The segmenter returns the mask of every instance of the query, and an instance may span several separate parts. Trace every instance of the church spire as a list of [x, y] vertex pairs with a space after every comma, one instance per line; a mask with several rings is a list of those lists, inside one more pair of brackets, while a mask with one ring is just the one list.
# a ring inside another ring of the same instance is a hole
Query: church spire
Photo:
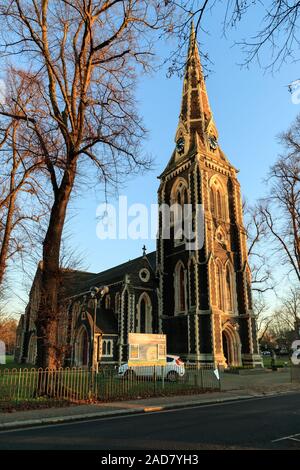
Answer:
[[189, 137], [190, 144], [189, 147], [193, 147], [197, 138], [196, 133], [204, 146], [211, 127], [213, 127], [212, 132], [217, 139], [217, 132], [212, 121], [213, 120], [208, 98], [200, 57], [193, 21], [191, 27], [188, 50], [187, 58], [184, 76], [183, 91], [178, 131], [182, 125]]

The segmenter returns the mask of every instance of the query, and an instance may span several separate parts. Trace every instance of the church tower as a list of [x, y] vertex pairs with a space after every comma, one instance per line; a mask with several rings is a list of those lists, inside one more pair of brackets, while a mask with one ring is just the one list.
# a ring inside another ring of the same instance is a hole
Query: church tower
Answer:
[[251, 276], [247, 256], [246, 232], [244, 228], [240, 187], [237, 178], [237, 170], [231, 165], [218, 144], [218, 133], [210, 106], [194, 30], [192, 25], [182, 92], [182, 99], [178, 125], [175, 137], [175, 148], [166, 168], [161, 175], [158, 193], [158, 201], [160, 205], [169, 205], [176, 204], [183, 207], [187, 204], [191, 206], [194, 229], [197, 224], [195, 215], [197, 207], [202, 207], [203, 221], [202, 234], [195, 247], [189, 248], [182, 233], [178, 235], [171, 218], [170, 238], [164, 236], [164, 216], [159, 213], [159, 234], [157, 246], [157, 267], [159, 279], [159, 319], [160, 331], [167, 335], [168, 353], [178, 354], [184, 359], [191, 362], [219, 364], [224, 367], [246, 365], [253, 366], [261, 366], [261, 359], [258, 353], [255, 321], [252, 310], [251, 291]]

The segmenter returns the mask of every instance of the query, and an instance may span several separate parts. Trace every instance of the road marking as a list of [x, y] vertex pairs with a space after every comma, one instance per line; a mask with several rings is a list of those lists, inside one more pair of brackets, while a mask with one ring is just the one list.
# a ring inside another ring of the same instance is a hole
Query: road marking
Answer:
[[290, 435], [280, 438], [270, 441], [273, 442], [278, 442], [284, 440], [290, 439], [292, 440], [296, 440], [300, 442], [300, 440], [294, 438], [296, 437], [300, 437], [300, 433], [298, 433], [296, 434]]
[[151, 407], [148, 407], [144, 408], [144, 412], [155, 412], [160, 411], [164, 409], [162, 406], [153, 407], [155, 406]]

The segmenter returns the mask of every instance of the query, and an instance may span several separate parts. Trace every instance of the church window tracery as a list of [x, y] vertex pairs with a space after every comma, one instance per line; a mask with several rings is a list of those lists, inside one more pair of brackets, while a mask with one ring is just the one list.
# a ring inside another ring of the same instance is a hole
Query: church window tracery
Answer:
[[152, 333], [152, 304], [149, 295], [145, 292], [140, 296], [139, 301], [137, 307], [137, 313], [136, 332], [141, 333]]
[[184, 267], [181, 261], [179, 261], [176, 266], [174, 276], [174, 282], [175, 304], [175, 312], [178, 313], [182, 313], [186, 311], [186, 275]]
[[228, 311], [232, 311], [233, 310], [232, 285], [232, 272], [230, 267], [229, 264], [227, 264], [226, 269], [226, 306]]
[[215, 178], [212, 183], [209, 190], [210, 194], [210, 208], [211, 214], [215, 217], [219, 219], [225, 220], [226, 218], [227, 211], [224, 191], [221, 184], [217, 178]]
[[216, 274], [217, 294], [217, 304], [219, 309], [222, 310], [223, 310], [223, 304], [224, 306], [223, 297], [223, 270], [221, 262], [218, 260], [216, 263]]
[[181, 178], [176, 180], [173, 186], [171, 194], [171, 213], [172, 221], [174, 228], [174, 239], [176, 244], [184, 242], [184, 219], [187, 213], [186, 206], [189, 200], [188, 195], [188, 190], [186, 181]]

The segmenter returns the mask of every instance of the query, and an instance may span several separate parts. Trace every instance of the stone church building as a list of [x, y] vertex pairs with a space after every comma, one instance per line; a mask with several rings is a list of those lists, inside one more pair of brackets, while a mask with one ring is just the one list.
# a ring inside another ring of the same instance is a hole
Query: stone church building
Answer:
[[[127, 360], [128, 351], [127, 340], [129, 332], [162, 333], [167, 334], [167, 353], [180, 355], [183, 360], [193, 363], [211, 363], [225, 367], [246, 365], [251, 366], [261, 366], [251, 299], [251, 276], [247, 256], [247, 243], [243, 220], [241, 193], [236, 171], [218, 145], [218, 133], [210, 106], [194, 32], [192, 29], [183, 86], [181, 106], [173, 153], [160, 178], [158, 204], [190, 204], [193, 211], [200, 203], [204, 213], [204, 242], [193, 250], [186, 248], [184, 237], [177, 237], [172, 225], [169, 239], [163, 238], [163, 217], [159, 216], [159, 232], [156, 252], [148, 253], [144, 250], [142, 256], [98, 274], [66, 270], [61, 272], [60, 311], [60, 326], [57, 339], [62, 352], [62, 364], [74, 366], [90, 366], [96, 361], [102, 364], [120, 363]], [[42, 265], [37, 270], [30, 294], [29, 302], [18, 326], [16, 358], [21, 362], [35, 363], [36, 354], [35, 318], [39, 302], [39, 282]], [[99, 299], [91, 299], [90, 288], [92, 287], [108, 286], [108, 292]]]

